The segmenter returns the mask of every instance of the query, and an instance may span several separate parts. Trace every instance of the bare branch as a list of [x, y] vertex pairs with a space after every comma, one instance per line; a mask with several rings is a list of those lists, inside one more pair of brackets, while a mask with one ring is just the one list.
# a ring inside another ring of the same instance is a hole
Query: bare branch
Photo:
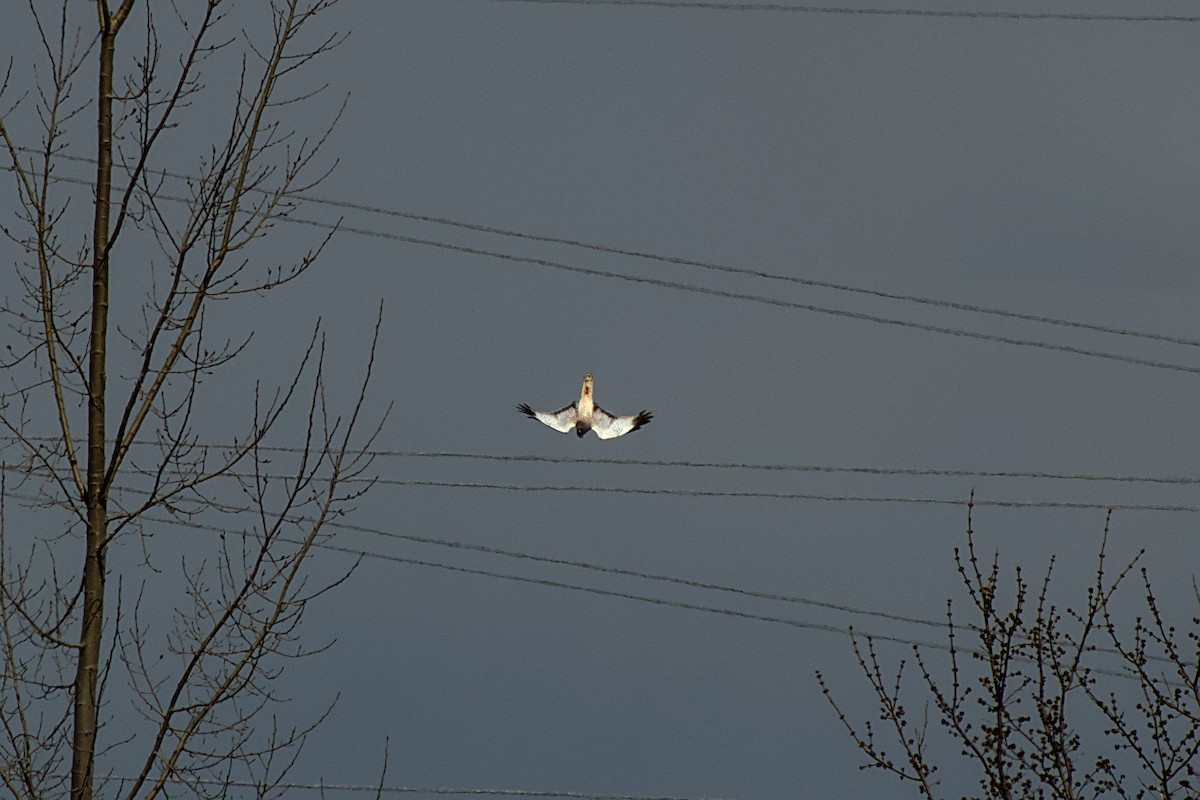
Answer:
[[[304, 724], [290, 724], [272, 712], [281, 698], [274, 683], [289, 660], [319, 654], [332, 645], [300, 638], [304, 609], [348, 578], [353, 569], [317, 584], [308, 580], [309, 557], [325, 543], [324, 523], [341, 518], [372, 483], [366, 449], [380, 428], [359, 434], [380, 328], [377, 320], [360, 392], [342, 417], [326, 401], [322, 339], [317, 328], [291, 379], [276, 389], [256, 387], [241, 436], [212, 449], [195, 429], [209, 378], [256, 344], [252, 331], [212, 336], [210, 303], [268, 291], [298, 278], [318, 259], [334, 232], [324, 234], [292, 262], [264, 261], [257, 244], [328, 172], [316, 160], [342, 110], [311, 139], [286, 128], [279, 110], [320, 95], [325, 86], [284, 86], [345, 37], [323, 31], [304, 45], [301, 35], [332, 0], [279, 0], [245, 7], [261, 24], [222, 32], [233, 5], [224, 0], [162, 6], [128, 0], [96, 0], [95, 15], [64, 0], [54, 21], [31, 0], [28, 7], [48, 67], [0, 116], [17, 216], [0, 230], [24, 255], [15, 268], [17, 295], [0, 309], [21, 343], [5, 355], [0, 421], [10, 432], [17, 463], [0, 468], [0, 783], [14, 797], [65, 793], [82, 800], [115, 786], [101, 762], [134, 757], [144, 768], [121, 793], [154, 797], [176, 782], [199, 790], [215, 778], [251, 778], [262, 787], [278, 786], [329, 709]], [[227, 122], [180, 198], [166, 193], [165, 143], [206, 92], [201, 72], [210, 59], [236, 58], [241, 47], [242, 73], [228, 100]], [[142, 605], [161, 601], [150, 511], [158, 507], [178, 521], [221, 517], [230, 536], [179, 561], [189, 606], [164, 631]], [[17, 500], [45, 520], [28, 556], [16, 560], [3, 539], [9, 474], [27, 490]], [[307, 438], [291, 473], [282, 479], [268, 471], [264, 445], [274, 430], [302, 415]], [[103, 737], [102, 700], [107, 689], [127, 683], [144, 726]], [[143, 549], [136, 569], [108, 563], [109, 546], [132, 532]], [[145, 276], [144, 297], [109, 284], [110, 269]], [[95, 62], [97, 81], [81, 103], [72, 97], [83, 64]], [[95, 158], [69, 154], [68, 143], [84, 133], [95, 143]], [[58, 173], [63, 160], [92, 164], [89, 180]], [[145, 23], [131, 58], [124, 54], [128, 22]], [[134, 269], [122, 261], [126, 252], [151, 253]], [[22, 140], [29, 125], [41, 136], [35, 147]], [[95, 138], [82, 129], [83, 114], [93, 115]], [[11, 61], [0, 88], [11, 99]], [[155, 449], [131, 452], [134, 442], [152, 442]]]

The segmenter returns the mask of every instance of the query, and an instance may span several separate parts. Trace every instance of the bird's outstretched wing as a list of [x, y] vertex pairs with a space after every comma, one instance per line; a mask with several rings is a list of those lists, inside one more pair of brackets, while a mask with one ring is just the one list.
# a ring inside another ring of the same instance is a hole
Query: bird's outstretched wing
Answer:
[[644, 410], [634, 415], [624, 416], [615, 416], [598, 406], [594, 406], [592, 428], [600, 439], [608, 439], [618, 437], [633, 431], [650, 422], [653, 416], [650, 412]]
[[554, 412], [544, 412], [536, 411], [524, 403], [518, 405], [517, 409], [527, 415], [560, 432], [569, 432], [575, 430], [577, 419], [577, 404], [573, 401], [571, 404]]

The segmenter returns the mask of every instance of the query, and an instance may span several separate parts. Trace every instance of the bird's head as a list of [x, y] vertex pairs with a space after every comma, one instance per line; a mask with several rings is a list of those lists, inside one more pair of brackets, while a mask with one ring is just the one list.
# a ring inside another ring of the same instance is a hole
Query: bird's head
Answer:
[[576, 428], [575, 431], [578, 437], [583, 437], [590, 429], [590, 427], [585, 425], [581, 422], [576, 424]]

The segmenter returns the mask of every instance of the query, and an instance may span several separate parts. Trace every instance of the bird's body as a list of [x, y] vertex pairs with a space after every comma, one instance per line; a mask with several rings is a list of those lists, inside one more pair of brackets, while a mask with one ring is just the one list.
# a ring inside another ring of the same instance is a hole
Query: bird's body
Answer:
[[585, 377], [577, 407], [577, 414], [576, 429], [579, 436], [583, 435], [591, 428], [595, 413], [595, 406], [593, 396], [593, 376], [589, 372]]
[[644, 410], [635, 415], [621, 416], [612, 415], [594, 403], [593, 392], [593, 375], [589, 372], [584, 378], [580, 399], [555, 412], [544, 412], [536, 411], [526, 404], [517, 405], [518, 410], [552, 428], [565, 433], [574, 430], [580, 438], [593, 429], [600, 439], [614, 438], [636, 430], [650, 421], [654, 415]]

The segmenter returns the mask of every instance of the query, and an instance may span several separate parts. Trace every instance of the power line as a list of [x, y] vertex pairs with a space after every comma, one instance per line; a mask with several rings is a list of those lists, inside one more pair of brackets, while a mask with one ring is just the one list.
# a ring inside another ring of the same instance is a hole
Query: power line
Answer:
[[735, 594], [742, 596], [816, 607], [856, 615], [939, 628], [945, 628], [945, 622], [865, 609], [804, 597], [741, 588], [726, 585], [575, 560], [562, 559], [482, 545], [415, 535], [344, 523], [330, 522], [329, 526], [333, 528], [461, 550], [466, 550], [510, 558], [571, 567], [606, 574], [612, 574], [689, 587]]
[[[453, 572], [635, 601], [661, 606], [784, 625], [795, 628], [821, 631], [854, 638], [860, 636], [871, 639], [946, 651], [952, 650], [949, 643], [923, 641], [884, 634], [864, 633], [851, 627], [841, 627], [771, 615], [751, 613], [726, 608], [684, 602], [563, 582], [484, 570], [336, 545], [326, 541], [313, 541], [312, 547], [372, 559], [438, 569]], [[242, 536], [256, 536], [252, 532], [231, 530], [222, 527], [179, 518], [167, 519], [142, 515], [142, 521], [171, 525], [224, 534], [229, 533]], [[1135, 678], [1127, 671], [1091, 668], [1092, 673], [1124, 678]], [[893, 614], [856, 610], [851, 612], [895, 619]], [[359, 530], [362, 526], [350, 526], [342, 523], [326, 522], [330, 527]], [[279, 536], [276, 540], [302, 546], [300, 540]], [[16, 499], [37, 500], [24, 495], [9, 494]], [[620, 568], [601, 567], [600, 571], [618, 572]], [[985, 655], [977, 651], [960, 648], [959, 652]], [[937, 624], [930, 621], [911, 618], [920, 624]], [[686, 579], [667, 580], [692, 585]], [[1102, 648], [1095, 648], [1100, 652], [1116, 652]], [[411, 538], [407, 535], [396, 534], [396, 538]], [[970, 631], [971, 625], [956, 626]], [[438, 540], [428, 539], [426, 543], [437, 543]], [[463, 545], [467, 549], [476, 549], [469, 545]], [[1154, 656], [1152, 660], [1165, 660]], [[522, 554], [536, 560], [542, 559]], [[588, 562], [576, 562], [576, 566]]]
[[[903, 467], [735, 462], [676, 459], [615, 458], [529, 454], [506, 454], [475, 452], [370, 449], [352, 452], [356, 455], [398, 458], [476, 460], [501, 462], [662, 467], [702, 469], [762, 471], [919, 477], [959, 477], [1052, 480], [1067, 481], [1143, 483], [1169, 485], [1200, 485], [1200, 477], [1176, 476], [1125, 475], [1027, 470], [986, 470], [949, 468]], [[260, 445], [255, 448], [263, 452], [302, 453], [306, 448], [290, 446]], [[229, 449], [229, 445], [196, 441], [193, 446], [209, 449]], [[24, 437], [32, 441], [58, 441], [60, 437]], [[19, 437], [0, 433], [0, 441], [17, 441]], [[156, 441], [138, 440], [133, 445], [156, 446]]]
[[[513, 492], [623, 494], [701, 498], [730, 498], [875, 504], [882, 503], [921, 505], [964, 506], [968, 502], [964, 499], [905, 496], [849, 495], [844, 494], [734, 490], [675, 489], [656, 487], [620, 487], [585, 485], [549, 485], [507, 484], [487, 482], [440, 481], [420, 479], [395, 479], [376, 477], [350, 479], [343, 482], [404, 487], [509, 491]], [[1191, 513], [1200, 512], [1200, 506], [1159, 503], [1105, 503], [1059, 500], [1020, 500], [986, 499], [976, 497], [973, 502], [976, 506], [1021, 509], [1051, 509]], [[257, 474], [227, 471], [211, 477], [238, 479], [292, 480], [294, 475], [267, 473]], [[29, 469], [11, 465], [0, 465], [2, 471], [29, 473]], [[124, 491], [140, 491], [127, 487], [115, 487]]]
[[[732, 594], [759, 599], [803, 605], [856, 615], [943, 629], [945, 622], [867, 609], [799, 596], [741, 588], [727, 585], [576, 560], [557, 558], [490, 546], [387, 530], [354, 524], [329, 521], [324, 524], [330, 528], [358, 533], [365, 533], [386, 538], [442, 547], [447, 549], [476, 552], [508, 558], [575, 568], [598, 573], [633, 577], [651, 581]], [[141, 519], [146, 522], [175, 525], [213, 532], [225, 533], [230, 531], [222, 527], [176, 518], [166, 518], [143, 515]], [[316, 542], [317, 546], [366, 557], [393, 560], [400, 558], [362, 549], [350, 549]], [[438, 566], [435, 562], [416, 562], [400, 559], [404, 563]], [[118, 490], [143, 495], [147, 492], [119, 487]], [[37, 499], [26, 495], [14, 494], [15, 498], [31, 500]], [[440, 565], [448, 570], [450, 565]]]
[[498, 3], [517, 3], [557, 5], [651, 7], [670, 9], [691, 9], [751, 12], [785, 12], [869, 16], [892, 16], [948, 18], [1114, 22], [1200, 22], [1200, 17], [1180, 15], [1140, 15], [1052, 12], [974, 11], [898, 8], [860, 8], [833, 6], [791, 5], [773, 2], [703, 2], [699, 0], [489, 0]]
[[525, 240], [563, 245], [605, 253], [638, 258], [726, 273], [736, 274], [861, 295], [1052, 325], [1196, 347], [1200, 347], [1200, 340], [1171, 335], [1065, 319], [935, 298], [887, 291], [765, 271], [757, 269], [697, 260], [560, 237], [539, 234], [350, 202], [334, 200], [307, 195], [297, 195], [298, 199], [313, 203], [356, 210]]
[[[513, 559], [571, 567], [604, 574], [611, 574], [774, 601], [804, 605], [856, 615], [943, 629], [947, 623], [932, 620], [861, 608], [803, 597], [748, 589], [582, 561], [556, 558], [507, 549], [386, 530], [353, 524], [326, 521], [326, 527], [456, 550], [471, 551]], [[319, 541], [312, 543], [315, 547], [369, 558], [545, 585], [564, 589], [577, 588], [584, 591], [667, 605], [675, 602], [641, 596], [593, 589], [576, 585], [471, 569], [442, 563], [408, 558]], [[176, 517], [168, 518], [141, 515], [142, 522], [177, 526], [221, 534], [254, 535], [218, 526]], [[725, 610], [732, 615], [778, 622], [784, 619]], [[811, 624], [820, 630], [845, 633], [846, 629], [815, 623]], [[713, 607], [684, 604], [678, 607], [694, 610], [712, 610]], [[38, 501], [36, 497], [10, 492], [12, 498]], [[144, 491], [117, 487], [117, 491], [146, 495]], [[301, 545], [298, 540], [278, 536], [280, 541]], [[792, 620], [797, 627], [807, 627], [808, 623]], [[893, 639], [912, 644], [918, 643], [909, 640]], [[892, 640], [889, 636], [872, 636]], [[726, 613], [716, 609], [712, 613]]]
[[[806, 597], [748, 589], [721, 584], [576, 560], [556, 558], [490, 546], [387, 530], [366, 526], [331, 521], [324, 523], [331, 528], [452, 549], [476, 552], [509, 558], [576, 568], [599, 573], [617, 575], [768, 600], [809, 606], [846, 613], [938, 628], [943, 628], [946, 622], [873, 610]], [[146, 521], [182, 525], [215, 531], [224, 531], [224, 529], [191, 521], [147, 517]], [[118, 491], [124, 491], [147, 496], [145, 491], [118, 487]], [[981, 504], [976, 498], [973, 504]]]
[[[346, 523], [328, 522], [330, 528], [370, 534], [393, 539], [438, 546], [450, 549], [471, 551], [510, 558], [570, 567], [606, 574], [612, 574], [689, 587], [722, 592], [753, 598], [811, 606], [840, 612], [938, 628], [943, 628], [946, 622], [867, 609], [800, 596], [755, 590], [655, 573], [568, 559], [563, 559], [477, 544], [385, 530], [371, 527]], [[146, 517], [146, 521], [184, 525], [216, 531], [225, 530], [214, 526], [206, 526], [196, 522]], [[146, 494], [144, 491], [120, 488], [118, 490]], [[975, 499], [973, 504], [984, 505], [988, 503]], [[368, 551], [353, 551], [367, 556]]]
[[[881, 298], [1053, 325], [1191, 346], [1200, 348], [1200, 340], [1177, 336], [1064, 319], [929, 297], [891, 292], [731, 265], [702, 261], [568, 238], [533, 233], [478, 223], [305, 194], [297, 194], [296, 199], [311, 203], [434, 224], [541, 243], [559, 244], [593, 251], [753, 277]], [[195, 176], [164, 170], [150, 170], [156, 174], [183, 180], [196, 180]], [[94, 164], [94, 159], [62, 154], [62, 159]], [[36, 152], [29, 148], [21, 148], [28, 152]], [[265, 194], [268, 190], [254, 189]]]
[[[930, 627], [945, 630], [949, 620], [934, 620], [857, 607], [792, 595], [746, 589], [725, 585], [574, 560], [561, 559], [482, 545], [402, 533], [346, 523], [329, 522], [332, 528], [372, 534], [384, 537], [436, 545], [458, 550], [467, 550], [511, 558], [572, 567], [608, 574], [614, 574], [689, 587], [730, 593], [753, 598], [804, 605], [850, 614]], [[1119, 656], [1120, 652], [1111, 648], [1094, 647], [1095, 651]], [[1170, 662], [1170, 658], [1146, 654], [1146, 658], [1153, 661]], [[971, 624], [961, 624], [957, 627], [977, 632], [980, 628]]]
[[[386, 457], [477, 460], [504, 462], [518, 462], [697, 468], [704, 469], [879, 475], [885, 476], [1019, 478], [1072, 481], [1145, 483], [1175, 485], [1200, 485], [1200, 478], [1185, 476], [1160, 476], [1114, 475], [1083, 473], [1060, 473], [1032, 470], [973, 470], [965, 469], [789, 464], [779, 464], [685, 460], [587, 457], [440, 451], [369, 450], [362, 453], [372, 457]], [[273, 452], [301, 452], [303, 448], [264, 446], [257, 449]]]
[[[374, 477], [350, 479], [344, 482], [387, 486], [531, 492], [555, 492], [668, 496], [696, 498], [731, 498], [858, 503], [888, 503], [922, 505], [966, 506], [967, 501], [962, 499], [895, 496], [848, 495], [822, 493], [778, 492], [743, 490], [710, 490], [580, 485], [538, 485], [404, 479]], [[1146, 503], [1097, 503], [1055, 500], [1023, 500], [983, 499], [977, 497], [972, 501], [977, 506], [1023, 509], [1058, 509], [1192, 513], [1200, 512], [1200, 506]], [[265, 473], [256, 474], [230, 471], [222, 473], [220, 477], [240, 479], [263, 479], [290, 480], [295, 476]]]
[[[830, 315], [1012, 345], [1046, 349], [1152, 367], [1200, 374], [1200, 367], [1196, 367], [1035, 340], [1030, 340], [915, 322], [725, 290], [568, 264], [399, 234], [308, 219], [290, 215], [280, 218], [293, 223], [354, 234], [546, 267], [598, 277], [610, 278]], [[1083, 322], [914, 295], [889, 292], [756, 270], [529, 233], [305, 195], [296, 196], [305, 201], [423, 221], [529, 240], [563, 244], [597, 251], [750, 276], [939, 307], [1196, 347], [1200, 347], [1200, 340], [1170, 335]], [[156, 174], [186, 180], [195, 180], [193, 176], [162, 170], [150, 170]], [[188, 198], [156, 193], [157, 199], [180, 203], [191, 203]], [[56, 177], [61, 182], [90, 186], [91, 181], [66, 177]], [[94, 159], [60, 154], [62, 159], [90, 163]]]
[[[574, 485], [527, 485], [396, 479], [371, 479], [374, 483], [416, 487], [495, 490], [523, 492], [580, 492], [695, 497], [717, 497], [867, 503], [888, 503], [966, 506], [967, 500], [953, 499], [891, 496], [871, 496], [752, 491], [696, 490], [632, 487], [613, 487]], [[1093, 503], [1069, 501], [1055, 501], [989, 500], [976, 497], [973, 505], [1012, 508], [1051, 508], [1093, 510], [1175, 512], [1200, 513], [1200, 507], [1176, 504], [1128, 503]]]
[[[660, 606], [783, 625], [795, 628], [821, 631], [846, 636], [867, 636], [876, 640], [893, 642], [934, 649], [949, 650], [948, 643], [922, 641], [884, 634], [873, 634], [858, 632], [848, 628], [778, 616], [745, 612], [727, 608], [691, 603], [552, 580], [511, 574], [377, 552], [323, 542], [314, 542], [312, 547], [368, 558], [522, 583], [623, 599]], [[224, 533], [235, 533], [219, 527], [178, 519], [171, 520], [146, 517], [146, 521], [176, 525]], [[298, 540], [278, 537], [279, 540], [294, 544], [301, 544]]]
[[[947, 642], [930, 642], [884, 634], [866, 633], [855, 630], [852, 626], [844, 628], [832, 625], [805, 621], [771, 615], [750, 613], [726, 608], [689, 603], [556, 581], [509, 574], [381, 553], [322, 542], [313, 542], [313, 547], [374, 559], [492, 578], [648, 603], [654, 605], [784, 625], [795, 628], [821, 631], [855, 638], [859, 637], [908, 645], [917, 648], [935, 649], [949, 652], [954, 648], [957, 652], [976, 655], [986, 659], [986, 655], [980, 651], [954, 646]], [[226, 529], [195, 522], [181, 520], [147, 519], [153, 521], [225, 533]], [[1129, 671], [1100, 668], [1088, 668], [1091, 673], [1136, 680]], [[279, 536], [279, 540], [295, 544], [302, 544], [298, 541]], [[1096, 648], [1100, 652], [1114, 653], [1115, 651]], [[244, 532], [234, 532], [243, 535], [254, 535]], [[1154, 656], [1154, 660], [1169, 660]], [[966, 629], [970, 626], [955, 626]]]
[[[448, 549], [472, 551], [514, 559], [571, 567], [604, 574], [612, 574], [701, 589], [724, 592], [759, 599], [805, 605], [855, 615], [944, 629], [949, 621], [933, 620], [868, 609], [793, 595], [761, 591], [570, 559], [563, 559], [477, 544], [385, 530], [366, 526], [331, 521], [324, 523], [330, 528], [443, 547]], [[525, 580], [521, 577], [487, 571], [473, 570], [443, 563], [403, 558], [368, 550], [315, 542], [317, 547], [371, 558], [513, 580]], [[145, 521], [224, 533], [227, 529], [190, 520], [159, 518], [144, 516]], [[866, 633], [873, 638], [912, 644], [923, 644], [916, 641]], [[615, 592], [614, 596], [658, 602], [640, 595]], [[846, 633], [853, 630], [821, 625], [816, 629]], [[577, 585], [558, 582], [544, 583], [559, 588], [570, 588]], [[695, 610], [704, 610], [711, 607], [685, 604], [679, 607]], [[1118, 651], [1098, 646], [1095, 651], [1119, 655]], [[975, 625], [963, 624], [958, 627], [974, 631], [978, 630]], [[1168, 661], [1165, 657], [1149, 655], [1151, 661]], [[759, 615], [748, 615], [767, 621], [775, 620]], [[921, 646], [941, 647], [936, 644], [925, 643]], [[284, 538], [289, 543], [300, 544], [295, 540]], [[661, 602], [671, 606], [672, 600]]]
[[[454, 550], [476, 552], [513, 559], [571, 567], [599, 573], [617, 575], [774, 601], [805, 605], [857, 615], [940, 628], [946, 626], [943, 622], [866, 609], [793, 595], [754, 590], [577, 560], [563, 559], [477, 544], [400, 532], [341, 522], [328, 521], [323, 524], [331, 528], [421, 544], [432, 545]], [[459, 568], [433, 562], [414, 561], [362, 549], [349, 549], [324, 543], [314, 543], [318, 546], [362, 556], [451, 569]], [[140, 519], [150, 522], [188, 527], [212, 532], [227, 533], [227, 529], [221, 527], [178, 518], [163, 518], [144, 515]], [[149, 495], [146, 491], [116, 486], [116, 490], [141, 495]], [[22, 495], [13, 495], [25, 499], [35, 499]], [[282, 539], [292, 543], [299, 543], [290, 539]]]
[[[533, 233], [506, 228], [306, 194], [297, 194], [296, 199], [315, 204], [348, 209], [542, 243], [559, 244], [593, 251], [753, 277], [881, 298], [1053, 325], [1191, 346], [1200, 348], [1200, 340], [1170, 335], [1065, 319], [909, 294], [898, 293], [711, 262], [702, 261], [574, 239]], [[193, 175], [158, 169], [149, 171], [163, 176], [188, 181], [198, 180]], [[94, 164], [93, 158], [58, 154], [59, 159]], [[25, 152], [38, 152], [31, 148], [19, 148]], [[265, 195], [269, 190], [253, 189]]]
[[1025, 339], [924, 323], [914, 322], [864, 313], [784, 300], [772, 297], [718, 289], [687, 283], [579, 266], [551, 260], [517, 255], [480, 248], [303, 218], [290, 215], [281, 219], [292, 223], [441, 249], [468, 254], [533, 265], [595, 277], [620, 280], [675, 290], [755, 303], [913, 329], [928, 332], [1060, 352], [1200, 375], [1200, 367], [1191, 366], [1036, 340]]
[[[464, 788], [364, 785], [360, 784], [304, 783], [268, 783], [266, 787], [275, 790], [362, 792], [393, 794], [457, 795], [464, 796], [480, 795], [506, 797], [551, 798], [565, 798], [569, 800], [723, 800], [720, 798], [691, 798], [666, 795], [642, 795], [598, 794], [575, 791], [552, 791], [494, 788]], [[247, 781], [198, 779], [194, 780], [170, 779], [168, 783], [182, 785], [195, 785], [263, 789], [261, 784]], [[109, 780], [125, 782], [131, 782], [130, 778], [112, 776]]]

